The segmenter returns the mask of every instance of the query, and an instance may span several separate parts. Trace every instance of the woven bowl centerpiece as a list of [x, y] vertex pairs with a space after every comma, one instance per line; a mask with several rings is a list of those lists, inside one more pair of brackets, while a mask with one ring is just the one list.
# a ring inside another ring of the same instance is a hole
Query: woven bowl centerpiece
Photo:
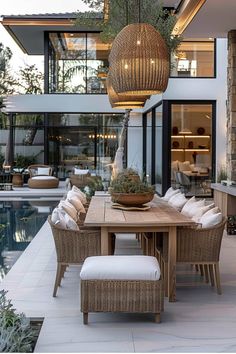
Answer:
[[122, 205], [129, 206], [141, 206], [146, 203], [150, 202], [153, 198], [154, 194], [153, 192], [151, 193], [147, 192], [141, 193], [118, 193], [112, 192], [111, 197], [112, 202], [114, 203], [118, 203]]
[[111, 186], [111, 199], [113, 203], [117, 203], [126, 206], [140, 206], [140, 207], [149, 202], [153, 199], [154, 193], [152, 187], [148, 186], [146, 183], [142, 182], [137, 172], [131, 169], [127, 169], [117, 175], [117, 177], [112, 181]]

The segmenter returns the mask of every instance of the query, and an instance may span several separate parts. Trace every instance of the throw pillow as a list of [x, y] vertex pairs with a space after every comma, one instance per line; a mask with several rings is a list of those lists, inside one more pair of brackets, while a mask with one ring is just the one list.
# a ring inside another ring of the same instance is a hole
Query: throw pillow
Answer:
[[64, 200], [60, 201], [60, 202], [58, 206], [59, 209], [63, 209], [65, 212], [71, 216], [73, 220], [77, 222], [78, 218], [78, 213], [74, 206], [67, 200]]
[[170, 198], [176, 194], [181, 192], [180, 191], [179, 189], [174, 189], [171, 187], [170, 187], [165, 194], [161, 199], [165, 201], [169, 201]]
[[220, 212], [221, 212], [219, 208], [218, 207], [214, 207], [212, 208], [205, 213], [204, 212], [204, 216], [216, 214]]
[[89, 174], [89, 170], [87, 169], [80, 169], [75, 167], [74, 170], [74, 174], [77, 175], [85, 175]]
[[65, 215], [66, 215], [65, 211], [56, 207], [52, 212], [51, 219], [52, 223], [62, 228], [66, 229], [66, 222]]
[[196, 200], [195, 196], [194, 196], [190, 198], [186, 203], [181, 211], [181, 213], [185, 215], [186, 216], [188, 216], [188, 213], [189, 207], [191, 203], [195, 203], [196, 201]]
[[202, 228], [209, 228], [214, 226], [220, 223], [221, 223], [223, 218], [222, 213], [217, 213], [215, 214], [209, 215], [204, 215], [200, 218], [199, 222], [202, 226]]
[[74, 186], [72, 188], [72, 192], [76, 193], [83, 204], [86, 204], [87, 203], [87, 199], [85, 193], [82, 192], [78, 187]]
[[202, 207], [197, 208], [193, 217], [192, 216], [192, 220], [198, 223], [203, 214], [204, 214], [215, 206], [215, 204], [213, 203]]
[[184, 215], [189, 217], [192, 218], [195, 214], [198, 208], [206, 206], [205, 205], [205, 199], [203, 199], [201, 200], [189, 203], [187, 207], [186, 206], [185, 211], [183, 208], [183, 213]]
[[176, 194], [170, 198], [169, 202], [168, 202], [171, 206], [180, 211], [186, 203], [187, 201], [186, 197], [182, 193], [178, 193]]
[[77, 224], [70, 215], [66, 214], [65, 216], [66, 226], [67, 229], [77, 231], [79, 230], [79, 226]]
[[72, 204], [79, 213], [86, 213], [86, 211], [81, 201], [78, 197], [78, 196], [75, 195], [71, 197], [70, 196], [68, 197], [67, 195], [67, 200]]
[[49, 176], [50, 174], [50, 169], [49, 167], [45, 168], [41, 167], [38, 167], [37, 170], [37, 175], [44, 175]]

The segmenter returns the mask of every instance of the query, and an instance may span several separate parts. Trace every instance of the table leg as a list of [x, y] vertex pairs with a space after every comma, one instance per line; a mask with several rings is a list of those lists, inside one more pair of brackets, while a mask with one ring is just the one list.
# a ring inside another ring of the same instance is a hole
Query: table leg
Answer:
[[175, 302], [176, 300], [176, 246], [177, 228], [175, 227], [169, 227], [169, 232], [168, 253], [168, 297], [170, 302]]
[[109, 240], [109, 236], [107, 227], [101, 227], [101, 255], [109, 255], [109, 247], [110, 249]]

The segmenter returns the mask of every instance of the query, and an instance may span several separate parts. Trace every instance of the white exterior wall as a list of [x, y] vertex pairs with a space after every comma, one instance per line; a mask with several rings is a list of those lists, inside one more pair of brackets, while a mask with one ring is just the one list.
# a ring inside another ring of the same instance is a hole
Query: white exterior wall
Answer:
[[[168, 88], [163, 95], [154, 95], [147, 101], [143, 110], [136, 110], [131, 114], [130, 127], [134, 127], [128, 131], [128, 165], [137, 168], [141, 173], [142, 165], [142, 112], [147, 110], [163, 99], [200, 100], [217, 100], [216, 115], [216, 164], [224, 163], [226, 158], [226, 110], [227, 88], [227, 39], [217, 39], [217, 77], [210, 79], [173, 78], [169, 80]], [[6, 107], [5, 112], [53, 112], [82, 113], [87, 112], [108, 113], [112, 112], [121, 113], [125, 110], [112, 109], [106, 95], [87, 95], [65, 94], [46, 94], [44, 95], [17, 95], [9, 97], [5, 100]]]

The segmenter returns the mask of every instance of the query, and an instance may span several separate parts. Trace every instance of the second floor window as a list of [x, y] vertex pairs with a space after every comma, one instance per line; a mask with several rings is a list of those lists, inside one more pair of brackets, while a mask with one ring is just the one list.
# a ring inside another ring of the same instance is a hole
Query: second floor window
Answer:
[[215, 77], [215, 64], [214, 60], [215, 56], [214, 54], [215, 50], [214, 40], [193, 40], [184, 40], [180, 45], [176, 53], [172, 58], [172, 64], [171, 77], [189, 77], [193, 78], [210, 77]]
[[106, 93], [106, 79], [108, 68], [108, 64], [109, 46], [101, 41], [99, 33], [66, 33], [58, 32], [49, 34], [49, 93], [80, 93], [85, 94], [96, 93]]

